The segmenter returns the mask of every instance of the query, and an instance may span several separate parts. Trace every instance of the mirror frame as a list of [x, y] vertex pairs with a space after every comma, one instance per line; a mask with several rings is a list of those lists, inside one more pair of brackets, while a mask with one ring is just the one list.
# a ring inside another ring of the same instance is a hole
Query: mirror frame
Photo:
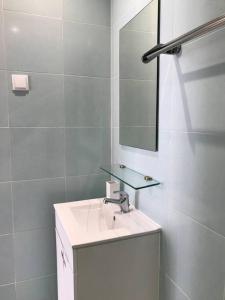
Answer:
[[[156, 80], [156, 123], [155, 121], [156, 126], [155, 145], [155, 149], [149, 150], [151, 149], [138, 148], [138, 147], [122, 144], [120, 142], [120, 138], [119, 140], [119, 144], [123, 146], [139, 149], [145, 150], [146, 151], [157, 152], [159, 149], [159, 111], [160, 85], [160, 57], [156, 57], [157, 62], [156, 73], [157, 71]], [[122, 29], [126, 26], [139, 14], [149, 5], [154, 1], [158, 1], [158, 14], [157, 19], [158, 17], [157, 24], [157, 44], [160, 44], [160, 40], [161, 20], [161, 0], [152, 0], [147, 4], [138, 12], [127, 22], [119, 29], [119, 106], [120, 104], [120, 33]], [[140, 57], [140, 62], [142, 58], [143, 57]], [[146, 49], [147, 52], [150, 49]], [[120, 122], [119, 124], [119, 130], [120, 128]], [[120, 110], [119, 113], [120, 115]]]

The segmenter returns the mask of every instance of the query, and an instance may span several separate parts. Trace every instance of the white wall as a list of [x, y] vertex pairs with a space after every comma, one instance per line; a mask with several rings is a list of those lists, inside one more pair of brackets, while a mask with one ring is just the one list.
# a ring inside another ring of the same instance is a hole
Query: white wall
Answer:
[[[142, 190], [136, 196], [137, 206], [161, 225], [163, 229], [162, 241], [161, 286], [161, 300], [225, 300], [225, 284], [225, 41], [225, 29], [221, 30], [184, 46], [182, 55], [178, 57], [162, 55], [160, 65], [160, 99], [159, 122], [159, 149], [157, 153], [121, 146], [118, 139], [119, 135], [119, 29], [147, 4], [150, 0], [112, 0], [112, 21], [111, 97], [112, 101], [112, 163], [122, 162], [129, 167], [142, 173], [150, 175], [162, 182], [161, 186]], [[181, 0], [161, 0], [161, 42], [165, 42], [213, 18], [225, 13], [225, 0]]]

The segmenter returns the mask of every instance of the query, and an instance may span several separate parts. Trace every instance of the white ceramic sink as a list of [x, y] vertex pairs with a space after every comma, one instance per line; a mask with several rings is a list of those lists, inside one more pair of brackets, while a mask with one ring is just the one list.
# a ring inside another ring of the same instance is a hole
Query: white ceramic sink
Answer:
[[68, 237], [70, 243], [73, 247], [77, 247], [86, 245], [96, 243], [118, 239], [128, 238], [132, 236], [148, 234], [151, 232], [156, 232], [160, 230], [160, 226], [154, 222], [138, 210], [131, 206], [131, 212], [124, 214], [122, 214], [118, 205], [114, 204], [104, 204], [102, 199], [94, 199], [88, 200], [57, 204], [54, 205], [56, 212], [56, 217], [59, 218], [61, 224]]

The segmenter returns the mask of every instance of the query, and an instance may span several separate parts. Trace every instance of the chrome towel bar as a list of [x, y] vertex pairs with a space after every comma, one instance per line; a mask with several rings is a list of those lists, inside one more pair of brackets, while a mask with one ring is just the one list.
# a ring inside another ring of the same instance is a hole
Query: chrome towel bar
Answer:
[[218, 29], [224, 26], [225, 26], [225, 14], [221, 16], [196, 28], [177, 38], [165, 44], [161, 44], [157, 45], [153, 48], [146, 52], [142, 57], [142, 62], [144, 63], [148, 63], [161, 54], [179, 54], [181, 51], [181, 45], [201, 36], [202, 36]]

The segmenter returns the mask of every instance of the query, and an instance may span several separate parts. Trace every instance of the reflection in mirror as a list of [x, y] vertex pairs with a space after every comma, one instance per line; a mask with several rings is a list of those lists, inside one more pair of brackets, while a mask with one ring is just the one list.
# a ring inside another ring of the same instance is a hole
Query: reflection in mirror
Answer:
[[120, 144], [129, 146], [153, 151], [157, 151], [158, 119], [158, 89], [159, 67], [159, 59], [154, 60], [148, 64], [143, 64], [141, 58], [144, 53], [159, 43], [159, 0], [154, 0], [149, 4], [136, 16], [120, 30], [120, 118]]

